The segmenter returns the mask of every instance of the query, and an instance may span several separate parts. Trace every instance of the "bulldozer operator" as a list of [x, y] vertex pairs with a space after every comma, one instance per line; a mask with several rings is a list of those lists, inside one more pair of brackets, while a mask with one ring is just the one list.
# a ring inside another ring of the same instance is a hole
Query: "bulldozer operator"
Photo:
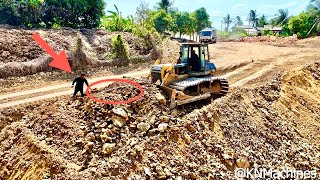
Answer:
[[199, 56], [196, 54], [195, 50], [192, 50], [190, 59], [189, 60], [189, 64], [192, 68], [190, 69], [193, 71], [200, 71], [201, 68]]

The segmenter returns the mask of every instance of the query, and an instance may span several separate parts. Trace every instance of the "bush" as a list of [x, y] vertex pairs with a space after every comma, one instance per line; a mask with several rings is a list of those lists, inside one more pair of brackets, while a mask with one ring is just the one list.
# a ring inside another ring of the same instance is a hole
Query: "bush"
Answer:
[[284, 24], [282, 27], [282, 31], [280, 35], [282, 37], [292, 36], [293, 35], [290, 30], [288, 26], [288, 23]]
[[265, 29], [265, 31], [264, 29], [262, 35], [265, 36], [273, 36], [274, 35], [273, 31], [269, 29]]
[[220, 31], [218, 31], [217, 35], [219, 38], [226, 39], [237, 39], [239, 38], [248, 36], [246, 31], [242, 29], [238, 28], [234, 28], [236, 27], [232, 28], [232, 32]]
[[123, 61], [123, 64], [126, 64], [129, 59], [129, 55], [128, 46], [125, 41], [122, 35], [117, 35], [112, 38], [112, 51], [115, 56], [115, 58], [119, 59], [119, 60]]
[[217, 36], [221, 38], [229, 38], [231, 33], [230, 32], [222, 31], [218, 31]]

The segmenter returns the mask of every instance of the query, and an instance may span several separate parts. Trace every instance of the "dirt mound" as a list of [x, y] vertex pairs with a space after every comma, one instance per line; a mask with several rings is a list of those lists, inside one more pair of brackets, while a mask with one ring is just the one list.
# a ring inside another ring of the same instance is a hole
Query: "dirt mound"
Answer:
[[[16, 167], [26, 167], [22, 175], [38, 170], [39, 177], [82, 179], [91, 178], [113, 177], [117, 179], [128, 178], [152, 178], [165, 179], [170, 177], [174, 178], [197, 179], [203, 178], [214, 179], [235, 179], [233, 170], [238, 167], [245, 168], [270, 168], [281, 170], [286, 167], [301, 170], [315, 170], [320, 168], [319, 160], [320, 154], [319, 122], [320, 96], [318, 90], [320, 86], [320, 63], [300, 70], [292, 72], [271, 82], [265, 86], [253, 89], [240, 89], [224, 98], [219, 99], [210, 104], [192, 105], [170, 111], [167, 106], [160, 104], [157, 98], [157, 94], [162, 93], [156, 86], [143, 79], [138, 81], [143, 86], [145, 93], [139, 100], [127, 105], [105, 105], [96, 103], [86, 98], [80, 98], [74, 101], [66, 97], [41, 103], [23, 116], [19, 124], [4, 125], [0, 135], [1, 143], [0, 147], [5, 153], [0, 156], [0, 162], [6, 171], [0, 171], [1, 176], [7, 178], [18, 172]], [[37, 151], [27, 166], [18, 163], [24, 159], [25, 150], [13, 147], [12, 140], [18, 144], [25, 144], [19, 138], [31, 133], [35, 136], [33, 143], [46, 146], [50, 155], [58, 157], [60, 164], [55, 164], [56, 172], [47, 171], [53, 165], [44, 163], [39, 166], [36, 158], [47, 152]], [[124, 87], [113, 84], [107, 95], [104, 93], [108, 88], [95, 94], [100, 97], [108, 99], [112, 94], [119, 93], [127, 99], [140, 92], [134, 87]], [[5, 159], [11, 159], [12, 165], [5, 164]], [[5, 121], [3, 116], [0, 120]]]
[[229, 41], [236, 42], [241, 42], [258, 43], [266, 43], [275, 46], [283, 47], [293, 45], [295, 45], [298, 40], [297, 37], [291, 36], [293, 37], [285, 37], [267, 36], [258, 36], [256, 37], [243, 37], [236, 39], [231, 40]]
[[[6, 78], [4, 77], [14, 76], [34, 74], [38, 72], [51, 70], [48, 65], [52, 59], [40, 47], [32, 38], [33, 32], [38, 32], [43, 39], [49, 43], [56, 52], [66, 50], [71, 65], [75, 65], [80, 64], [76, 61], [85, 61], [90, 62], [84, 65], [94, 64], [92, 62], [100, 62], [100, 64], [112, 65], [113, 59], [110, 59], [111, 45], [111, 41], [112, 37], [119, 33], [108, 32], [100, 30], [93, 30], [53, 29], [42, 29], [26, 30], [22, 29], [0, 28], [0, 36], [2, 37], [0, 40], [0, 78]], [[129, 53], [132, 60], [134, 63], [138, 59], [150, 60], [150, 48], [145, 47], [143, 39], [137, 37], [130, 33], [121, 33], [124, 37], [129, 47]], [[83, 43], [80, 52], [78, 48], [79, 40]]]

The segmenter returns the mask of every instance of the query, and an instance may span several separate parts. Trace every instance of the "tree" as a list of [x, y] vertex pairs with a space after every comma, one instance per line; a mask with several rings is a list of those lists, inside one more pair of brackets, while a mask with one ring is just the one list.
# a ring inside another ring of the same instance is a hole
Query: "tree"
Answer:
[[312, 27], [308, 33], [308, 35], [310, 34], [313, 29], [314, 29], [317, 24], [318, 26], [318, 34], [320, 34], [320, 0], [311, 0], [309, 5], [308, 8], [308, 14], [312, 17], [314, 17], [314, 23]]
[[187, 28], [187, 34], [190, 35], [190, 40], [191, 38], [191, 34], [192, 36], [193, 41], [194, 39], [194, 35], [196, 31], [195, 29], [196, 27], [196, 20], [192, 13], [189, 13], [189, 16], [190, 24]]
[[146, 39], [146, 44], [150, 43], [149, 42], [147, 39], [147, 37], [151, 34], [156, 31], [154, 27], [155, 27], [153, 19], [153, 14], [154, 14], [147, 3], [143, 1], [142, 1], [136, 10], [135, 21], [135, 25], [133, 29], [133, 33], [138, 36]]
[[173, 1], [169, 0], [159, 0], [161, 1], [157, 3], [158, 5], [158, 9], [166, 10], [164, 11], [167, 13], [168, 13], [170, 9], [173, 5]]
[[172, 19], [169, 13], [168, 15], [165, 11], [166, 10], [160, 10], [155, 12], [154, 12], [152, 17], [154, 24], [155, 29], [160, 33], [162, 34], [166, 31], [164, 30], [170, 29], [170, 24], [172, 21]]
[[[210, 16], [209, 15], [204, 7], [201, 8], [196, 10], [192, 13], [192, 17], [195, 21], [195, 28], [194, 28], [197, 33], [201, 31], [203, 29], [207, 27], [211, 27], [211, 23], [212, 24], [210, 20]], [[196, 39], [197, 41], [197, 38]]]
[[94, 28], [99, 26], [100, 20], [104, 13], [104, 8], [105, 4], [103, 0], [36, 0], [7, 0], [5, 1], [1, 1], [0, 5], [0, 9], [1, 23], [15, 26], [36, 27], [58, 27], [65, 26], [63, 27], [82, 28]]
[[267, 21], [267, 19], [265, 15], [264, 14], [259, 18], [258, 25], [259, 27], [263, 27], [263, 26], [268, 24]]
[[235, 21], [235, 26], [242, 26], [243, 24], [243, 23], [240, 16], [236, 16]]
[[135, 18], [137, 23], [140, 25], [144, 25], [145, 24], [147, 20], [150, 15], [151, 10], [149, 8], [149, 4], [143, 1], [142, 1], [138, 7], [137, 6]]
[[300, 37], [304, 38], [308, 36], [308, 32], [309, 30], [312, 26], [312, 20], [308, 14], [304, 12], [303, 12], [297, 16], [295, 16], [291, 17], [288, 23], [288, 27], [290, 31], [294, 34], [296, 34]]
[[198, 32], [207, 27], [211, 27], [211, 24], [210, 17], [205, 8], [203, 7], [199, 9], [197, 9], [194, 13], [194, 17], [196, 21], [196, 31]]
[[8, 24], [14, 26], [19, 26], [34, 27], [38, 27], [41, 21], [41, 16], [40, 9], [43, 3], [43, 0], [7, 0], [0, 3], [0, 17], [1, 15], [0, 23], [3, 24]]
[[225, 31], [227, 31], [228, 33], [230, 25], [233, 21], [231, 19], [230, 14], [227, 14], [227, 16], [223, 18], [223, 22], [226, 26]]
[[180, 35], [180, 39], [182, 34], [186, 34], [190, 33], [190, 31], [189, 27], [192, 26], [192, 21], [190, 17], [190, 13], [186, 12], [183, 12], [179, 14], [176, 20], [177, 27], [179, 31]]
[[249, 17], [248, 15], [249, 27], [251, 24], [251, 27], [256, 27], [258, 22], [258, 17], [256, 11], [257, 10], [250, 10]]
[[288, 22], [289, 14], [287, 8], [286, 10], [282, 9], [279, 9], [278, 12], [279, 13], [275, 16], [278, 16], [274, 19], [273, 24], [274, 25], [278, 26], [282, 26]]
[[179, 31], [178, 24], [177, 26], [178, 20], [178, 19], [181, 15], [181, 12], [176, 9], [171, 9], [170, 11], [170, 15], [173, 20], [171, 23], [170, 28], [169, 30], [174, 33], [172, 34], [175, 36]]
[[46, 0], [41, 9], [43, 15], [42, 19], [47, 26], [48, 27], [53, 27], [56, 25], [67, 27], [78, 28], [93, 28], [98, 27], [101, 18], [104, 14], [104, 10], [105, 4], [103, 0], [58, 0], [60, 1], [54, 0]]
[[204, 7], [201, 8], [196, 10], [192, 13], [193, 18], [195, 21], [195, 30], [196, 32], [200, 32], [203, 29], [207, 27], [211, 27], [211, 23], [212, 24], [210, 20], [210, 16], [209, 15]]

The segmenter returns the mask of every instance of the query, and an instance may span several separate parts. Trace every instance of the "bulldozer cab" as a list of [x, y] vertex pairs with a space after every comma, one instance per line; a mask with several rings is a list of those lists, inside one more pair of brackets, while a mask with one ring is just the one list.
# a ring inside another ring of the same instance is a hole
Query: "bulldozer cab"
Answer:
[[183, 64], [185, 64], [187, 67], [187, 73], [190, 74], [200, 74], [208, 72], [209, 70], [206, 66], [209, 62], [210, 57], [209, 56], [208, 44], [192, 43], [184, 43], [186, 44], [181, 44], [180, 51], [182, 54], [181, 60]]

